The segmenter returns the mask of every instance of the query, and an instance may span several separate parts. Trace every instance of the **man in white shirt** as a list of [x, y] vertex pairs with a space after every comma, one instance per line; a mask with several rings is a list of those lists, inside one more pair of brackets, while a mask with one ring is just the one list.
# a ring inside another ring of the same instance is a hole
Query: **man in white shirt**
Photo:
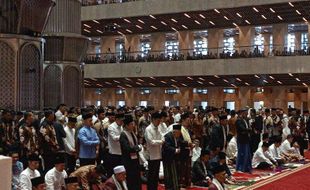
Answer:
[[20, 175], [20, 186], [22, 190], [32, 190], [32, 186], [31, 179], [38, 177], [40, 177], [40, 173], [37, 169], [39, 168], [39, 164], [40, 160], [39, 156], [35, 154], [32, 154], [28, 156], [28, 168], [25, 169]]
[[299, 145], [295, 142], [292, 148], [291, 144], [293, 141], [293, 137], [292, 135], [288, 135], [286, 140], [284, 141], [283, 142], [280, 147], [281, 153], [291, 161], [297, 161], [303, 158], [302, 157], [300, 154], [299, 149]]
[[48, 171], [45, 176], [46, 190], [64, 190], [66, 186], [65, 183], [64, 179], [68, 177], [66, 171], [63, 169], [65, 169], [65, 165], [64, 154], [60, 153], [58, 153], [55, 158], [55, 163], [54, 161], [55, 167]]
[[76, 160], [76, 156], [77, 154], [75, 146], [75, 129], [77, 121], [77, 119], [75, 115], [69, 115], [68, 118], [68, 122], [66, 126], [64, 128], [65, 134], [66, 132], [66, 136], [67, 137], [63, 138], [65, 148], [66, 156], [66, 167], [69, 174], [73, 172], [75, 170]]
[[231, 140], [229, 141], [226, 152], [227, 154], [228, 159], [230, 160], [234, 163], [236, 161], [238, 150], [237, 145], [237, 141], [236, 136], [233, 136]]
[[173, 115], [174, 123], [179, 123], [179, 122], [181, 118], [180, 107], [178, 106], [172, 108]]
[[270, 146], [269, 147], [269, 152], [271, 157], [277, 161], [278, 165], [283, 164], [285, 161], [285, 157], [281, 155], [280, 147], [281, 145], [282, 139], [279, 135], [275, 140], [275, 142]]
[[109, 177], [113, 175], [113, 168], [119, 165], [121, 165], [121, 154], [120, 141], [119, 143], [120, 136], [123, 130], [123, 126], [124, 114], [119, 113], [115, 115], [115, 122], [112, 123], [108, 128], [108, 137], [109, 157], [109, 164], [107, 169], [108, 171], [108, 175]]
[[264, 142], [262, 146], [257, 149], [253, 156], [252, 162], [252, 166], [253, 168], [262, 169], [267, 169], [272, 167], [277, 164], [276, 160], [270, 155], [268, 150], [269, 146], [269, 144], [265, 142]]
[[164, 139], [158, 128], [159, 125], [161, 120], [161, 115], [159, 112], [155, 112], [150, 116], [152, 117], [152, 121], [150, 125], [145, 129], [145, 138], [147, 146], [147, 149], [149, 153], [149, 159], [148, 164], [149, 172], [147, 184], [147, 189], [150, 190], [157, 190], [159, 178], [159, 174], [160, 162], [162, 158], [162, 153], [161, 155], [162, 147], [163, 142], [164, 144]]
[[60, 104], [57, 108], [57, 112], [56, 113], [55, 112], [56, 122], [62, 123], [60, 124], [65, 124], [67, 122], [67, 118], [66, 117], [67, 113], [66, 109], [67, 109], [65, 104]]
[[199, 160], [201, 153], [201, 147], [198, 145], [200, 145], [200, 141], [197, 139], [195, 139], [194, 142], [195, 147], [193, 149], [193, 154], [191, 160], [192, 158], [192, 167], [194, 163], [198, 158]]
[[162, 135], [163, 136], [169, 132], [168, 129], [168, 125], [167, 127], [166, 123], [168, 116], [169, 115], [165, 112], [161, 112], [161, 121], [159, 127], [158, 127], [160, 132]]

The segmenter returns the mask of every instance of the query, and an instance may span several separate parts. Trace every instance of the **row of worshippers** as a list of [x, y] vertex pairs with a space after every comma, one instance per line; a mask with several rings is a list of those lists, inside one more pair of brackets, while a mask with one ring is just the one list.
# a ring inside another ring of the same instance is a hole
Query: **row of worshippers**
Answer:
[[[127, 166], [135, 175], [130, 175], [137, 177], [140, 163], [148, 168], [148, 178], [153, 180], [148, 180], [148, 188], [153, 189], [157, 188], [160, 164], [164, 154], [163, 151], [165, 143], [165, 134], [172, 131], [174, 122], [182, 125], [181, 131], [182, 137], [185, 142], [180, 149], [180, 161], [185, 167], [179, 173], [178, 180], [180, 186], [189, 186], [191, 182], [191, 156], [193, 160], [195, 150], [198, 146], [194, 147], [191, 139], [198, 139], [202, 141], [200, 145], [203, 150], [208, 146], [212, 152], [221, 151], [225, 151], [229, 141], [229, 134], [233, 134], [234, 131], [241, 135], [233, 135], [238, 145], [234, 155], [241, 155], [236, 152], [246, 152], [246, 160], [242, 155], [239, 161], [239, 170], [242, 171], [242, 166], [246, 164], [246, 169], [251, 170], [252, 153], [256, 151], [251, 148], [250, 143], [242, 143], [245, 142], [250, 142], [250, 136], [253, 140], [253, 131], [260, 128], [255, 128], [259, 122], [253, 122], [247, 111], [243, 110], [237, 115], [232, 112], [227, 125], [227, 117], [225, 111], [212, 108], [203, 113], [202, 111], [194, 112], [190, 115], [185, 108], [175, 107], [160, 113], [150, 108], [144, 109], [140, 118], [136, 111], [133, 117], [124, 116], [119, 110], [116, 114], [111, 110], [97, 110], [97, 117], [93, 116], [94, 110], [88, 111], [77, 117], [57, 111], [56, 117], [58, 122], [54, 122], [55, 117], [52, 111], [47, 111], [39, 129], [31, 126], [34, 125], [32, 113], [25, 112], [24, 123], [32, 124], [25, 127], [26, 130], [18, 130], [28, 133], [22, 133], [21, 138], [21, 142], [25, 137], [26, 149], [27, 154], [39, 152], [43, 158], [45, 170], [46, 172], [53, 167], [53, 161], [44, 158], [44, 151], [40, 151], [37, 147], [45, 143], [32, 143], [40, 141], [29, 141], [29, 132], [36, 134], [39, 130], [39, 135], [32, 135], [33, 139], [41, 134], [45, 134], [43, 140], [51, 142], [48, 146], [64, 141], [64, 146], [71, 144], [71, 150], [70, 147], [65, 148], [67, 153], [67, 169], [71, 168], [70, 174], [74, 169], [76, 161], [78, 157], [81, 166], [98, 163], [103, 163], [108, 172], [108, 176], [113, 175], [113, 168], [127, 161]], [[128, 156], [127, 144], [134, 145], [134, 150], [139, 154], [130, 151]], [[62, 135], [60, 126], [64, 126], [65, 134], [66, 138], [57, 138]], [[289, 153], [288, 158], [300, 158]], [[129, 177], [128, 182], [133, 181], [138, 182], [139, 187], [140, 180], [136, 181]], [[263, 117], [265, 122], [268, 118], [266, 113]], [[148, 126], [143, 127], [142, 123], [148, 123]], [[229, 156], [229, 145], [226, 152]], [[51, 127], [43, 127], [47, 123]], [[234, 123], [230, 120], [237, 118]], [[261, 128], [268, 128], [264, 124]], [[268, 109], [264, 111], [268, 114]], [[138, 134], [142, 130], [142, 135]], [[294, 143], [295, 147], [299, 145]], [[219, 144], [219, 147], [213, 145]], [[59, 150], [59, 144], [56, 150]]]

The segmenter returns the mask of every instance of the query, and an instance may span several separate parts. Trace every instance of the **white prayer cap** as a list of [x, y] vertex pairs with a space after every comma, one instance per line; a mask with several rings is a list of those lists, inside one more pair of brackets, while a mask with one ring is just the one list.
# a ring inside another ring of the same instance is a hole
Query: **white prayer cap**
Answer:
[[114, 168], [113, 171], [114, 169], [114, 174], [118, 174], [121, 173], [126, 172], [125, 167], [122, 165], [114, 167]]

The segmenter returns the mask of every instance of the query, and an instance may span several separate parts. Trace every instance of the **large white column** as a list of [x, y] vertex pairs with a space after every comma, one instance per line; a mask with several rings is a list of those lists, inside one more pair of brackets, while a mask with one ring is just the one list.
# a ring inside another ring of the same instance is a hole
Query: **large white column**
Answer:
[[254, 48], [252, 46], [254, 43], [255, 31], [255, 27], [251, 26], [241, 26], [243, 27], [239, 27], [239, 37], [238, 39], [239, 53], [244, 50], [248, 52], [253, 51]]
[[182, 54], [185, 56], [188, 54], [186, 53], [188, 53], [192, 54], [192, 51], [194, 47], [194, 35], [192, 31], [179, 31], [178, 33], [179, 49], [180, 49]]
[[153, 54], [155, 54], [164, 53], [165, 49], [166, 35], [165, 33], [153, 33], [151, 36], [151, 50]]
[[273, 44], [274, 50], [280, 51], [280, 52], [284, 51], [284, 47], [285, 47], [287, 43], [288, 25], [289, 24], [275, 24], [272, 29], [273, 33]]
[[223, 50], [223, 46], [224, 30], [222, 29], [209, 29], [208, 32], [208, 51], [213, 54], [217, 54], [215, 55], [219, 56], [219, 52], [220, 54]]

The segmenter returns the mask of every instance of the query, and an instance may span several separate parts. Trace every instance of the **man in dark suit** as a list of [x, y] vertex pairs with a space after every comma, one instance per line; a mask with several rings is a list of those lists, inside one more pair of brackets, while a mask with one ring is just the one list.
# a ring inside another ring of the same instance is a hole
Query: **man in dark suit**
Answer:
[[237, 130], [237, 140], [238, 154], [236, 163], [236, 167], [237, 171], [248, 172], [250, 172], [252, 168], [251, 165], [251, 159], [250, 138], [251, 128], [248, 123], [247, 118], [247, 110], [240, 110], [239, 115], [239, 117], [236, 122]]
[[226, 179], [226, 174], [225, 167], [222, 165], [218, 165], [214, 167], [212, 172], [214, 173], [214, 178], [212, 179], [212, 183], [208, 188], [208, 190], [225, 190], [225, 186], [224, 183]]
[[197, 159], [197, 161], [195, 161], [192, 169], [192, 180], [193, 184], [199, 186], [208, 187], [211, 183], [212, 174], [210, 170], [209, 163], [210, 155], [210, 151], [208, 150], [202, 150], [201, 152], [200, 159]]
[[214, 148], [212, 147], [219, 146], [221, 151], [223, 151], [226, 149], [227, 141], [227, 115], [220, 115], [219, 117], [220, 123], [213, 127], [211, 134], [211, 138], [210, 147], [212, 149]]
[[179, 163], [180, 147], [181, 125], [177, 124], [173, 126], [173, 131], [166, 134], [165, 137], [165, 143], [163, 144], [162, 153], [164, 170], [165, 182], [165, 189], [168, 190], [178, 190], [180, 189], [179, 184], [179, 177], [178, 173], [179, 173], [178, 169]]

